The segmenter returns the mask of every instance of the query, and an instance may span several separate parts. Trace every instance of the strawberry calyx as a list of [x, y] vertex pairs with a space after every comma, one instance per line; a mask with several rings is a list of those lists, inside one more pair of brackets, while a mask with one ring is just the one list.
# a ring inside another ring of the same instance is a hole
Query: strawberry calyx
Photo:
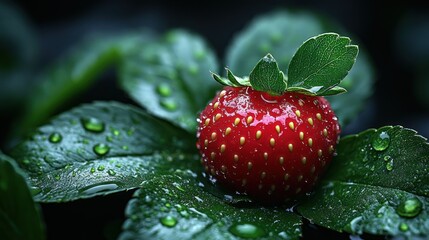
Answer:
[[358, 46], [350, 44], [351, 40], [347, 37], [342, 37], [335, 33], [325, 33], [309, 39], [299, 48], [289, 63], [287, 76], [280, 70], [277, 62], [273, 56], [269, 53], [260, 59], [248, 76], [240, 77], [234, 75], [230, 69], [226, 68], [226, 78], [222, 77], [217, 74], [212, 72], [212, 77], [218, 82], [223, 85], [235, 87], [251, 87], [255, 90], [265, 92], [274, 96], [280, 96], [287, 92], [296, 92], [307, 95], [314, 96], [324, 96], [340, 94], [347, 91], [339, 85], [355, 62], [358, 52]]
[[[332, 86], [315, 86], [308, 88], [288, 86], [288, 77], [279, 69], [276, 59], [269, 53], [259, 60], [259, 61], [248, 76], [239, 77], [233, 74], [233, 73], [229, 68], [225, 68], [226, 72], [227, 78], [222, 77], [217, 74], [212, 72], [212, 77], [222, 85], [234, 87], [251, 87], [255, 90], [264, 92], [274, 96], [280, 96], [287, 92], [298, 92], [305, 95], [316, 96], [325, 96], [345, 93], [347, 90], [337, 85], [340, 83], [338, 83]], [[323, 87], [328, 87], [328, 89], [321, 94], [317, 92]]]

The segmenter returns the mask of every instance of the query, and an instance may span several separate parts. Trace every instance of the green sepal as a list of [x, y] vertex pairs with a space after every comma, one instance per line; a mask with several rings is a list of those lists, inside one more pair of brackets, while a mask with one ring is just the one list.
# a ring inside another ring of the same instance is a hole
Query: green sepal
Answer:
[[213, 72], [211, 72], [213, 79], [215, 80], [222, 85], [229, 86], [237, 86], [233, 84], [229, 79], [225, 78], [224, 78]]
[[292, 92], [298, 92], [306, 95], [315, 96], [323, 96], [336, 95], [341, 94], [347, 92], [347, 90], [346, 89], [339, 86], [332, 87], [331, 89], [328, 89], [324, 91], [320, 91], [322, 88], [322, 86], [316, 86], [309, 89], [300, 87], [291, 87], [287, 88], [287, 91]]
[[248, 77], [244, 77], [242, 78], [235, 76], [229, 68], [225, 68], [227, 72], [227, 76], [230, 81], [235, 83], [239, 86], [251, 86], [250, 82]]
[[290, 87], [287, 91], [292, 91], [297, 88], [303, 93], [307, 92], [300, 90], [304, 88], [309, 90], [308, 92], [318, 95], [331, 95], [343, 93], [344, 89], [335, 88], [348, 73], [355, 62], [359, 51], [357, 45], [352, 45], [350, 38], [341, 36], [336, 33], [325, 33], [314, 37], [310, 38], [301, 45], [291, 60], [288, 69], [288, 83]]
[[241, 78], [236, 76], [232, 73], [230, 69], [226, 68], [225, 68], [227, 72], [227, 78], [222, 77], [215, 73], [211, 72], [213, 78], [219, 83], [226, 86], [239, 87], [251, 86], [248, 78], [246, 77]]
[[279, 68], [277, 62], [271, 54], [268, 54], [260, 60], [251, 72], [249, 76], [250, 83], [252, 87], [256, 90], [266, 92], [272, 95], [282, 95], [285, 91], [287, 87], [286, 79], [283, 73]]

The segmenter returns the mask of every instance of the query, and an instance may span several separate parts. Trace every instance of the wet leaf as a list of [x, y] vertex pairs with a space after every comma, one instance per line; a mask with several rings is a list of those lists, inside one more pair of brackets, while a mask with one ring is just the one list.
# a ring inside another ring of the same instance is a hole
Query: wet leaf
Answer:
[[14, 148], [11, 154], [28, 174], [28, 179], [32, 187], [39, 189], [39, 194], [35, 195], [36, 201], [49, 202], [67, 201], [136, 188], [153, 174], [161, 174], [163, 167], [170, 167], [191, 154], [193, 156], [195, 149], [194, 136], [135, 107], [114, 102], [98, 102], [93, 104], [83, 105], [57, 116], [49, 123], [39, 128], [33, 136]]
[[200, 175], [201, 167], [198, 161], [194, 161], [190, 168], [184, 168], [173, 170], [168, 174], [161, 176], [159, 175], [145, 182], [128, 204], [126, 211], [127, 219], [123, 225], [124, 231], [118, 239], [189, 239], [240, 239], [244, 238], [267, 239], [298, 239], [301, 235], [301, 220], [299, 216], [280, 208], [266, 208], [256, 205], [250, 205], [246, 208], [235, 205], [229, 205], [224, 199], [216, 197], [209, 192], [214, 189], [207, 188], [208, 184], [203, 182], [204, 177]]
[[310, 199], [298, 207], [298, 212], [316, 224], [339, 231], [345, 231], [357, 234], [366, 233], [381, 235], [403, 236], [409, 239], [419, 236], [429, 236], [428, 208], [429, 192], [429, 158], [429, 145], [424, 137], [417, 135], [415, 131], [397, 126], [393, 127], [389, 126], [375, 130], [371, 129], [358, 134], [347, 136], [341, 140], [337, 149], [338, 155], [334, 159], [320, 187]]

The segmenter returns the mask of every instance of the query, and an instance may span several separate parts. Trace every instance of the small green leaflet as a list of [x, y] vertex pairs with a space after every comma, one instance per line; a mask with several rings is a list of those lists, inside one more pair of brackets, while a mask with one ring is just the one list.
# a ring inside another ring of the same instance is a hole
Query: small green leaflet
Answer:
[[355, 45], [351, 45], [351, 40], [346, 37], [342, 37], [335, 33], [324, 33], [312, 38], [308, 39], [297, 51], [290, 62], [288, 69], [288, 85], [292, 88], [288, 89], [291, 90], [295, 87], [303, 88], [315, 93], [315, 95], [323, 95], [325, 91], [329, 90], [333, 87], [339, 84], [342, 79], [346, 76], [353, 65], [355, 63], [358, 52], [358, 47]]
[[284, 75], [280, 70], [276, 61], [271, 54], [268, 54], [260, 60], [249, 75], [250, 82], [252, 86], [255, 90], [262, 91], [266, 92], [273, 95], [282, 95], [286, 89], [286, 83]]
[[223, 85], [230, 86], [238, 87], [251, 86], [250, 82], [248, 77], [245, 77], [241, 78], [234, 75], [230, 69], [226, 68], [225, 67], [227, 74], [227, 78], [222, 77], [217, 74], [212, 72], [212, 77], [219, 83]]
[[264, 239], [298, 239], [301, 235], [301, 217], [282, 208], [266, 208], [255, 205], [245, 208], [234, 206], [213, 195], [206, 188], [206, 183], [202, 180], [200, 163], [192, 160], [193, 164], [190, 169], [178, 168], [163, 176], [159, 175], [143, 183], [142, 188], [136, 192], [133, 199], [129, 201], [126, 211], [127, 219], [123, 225], [124, 230], [120, 236], [119, 240], [138, 239], [155, 239], [166, 240], [170, 239], [193, 240], [241, 239], [245, 238]]
[[153, 175], [162, 174], [164, 168], [168, 169], [184, 159], [193, 158], [195, 151], [193, 136], [185, 131], [175, 127], [169, 123], [154, 117], [139, 108], [115, 102], [97, 102], [75, 108], [52, 119], [50, 123], [38, 128], [35, 134], [15, 148], [11, 153], [28, 175], [28, 182], [38, 192], [34, 197], [37, 201], [48, 202], [68, 201], [132, 189], [140, 186], [142, 182]]
[[318, 225], [339, 231], [344, 231], [356, 234], [367, 233], [381, 235], [401, 236], [410, 239], [420, 236], [429, 236], [429, 157], [429, 145], [424, 137], [417, 135], [415, 131], [397, 126], [393, 127], [389, 126], [378, 129], [370, 129], [358, 134], [343, 137], [337, 148], [337, 155], [334, 159], [319, 188], [315, 194], [297, 208], [299, 213]]
[[40, 212], [39, 206], [34, 203], [30, 190], [27, 185], [24, 174], [16, 164], [14, 160], [0, 152], [0, 234], [0, 239], [5, 240], [25, 239], [34, 240], [40, 240], [45, 239], [45, 235], [44, 228]]

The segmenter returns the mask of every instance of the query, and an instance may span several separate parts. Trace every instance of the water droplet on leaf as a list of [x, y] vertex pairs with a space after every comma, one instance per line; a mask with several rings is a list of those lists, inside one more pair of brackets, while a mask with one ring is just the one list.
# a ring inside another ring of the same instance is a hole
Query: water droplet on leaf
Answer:
[[85, 194], [89, 195], [101, 192], [109, 191], [117, 189], [119, 186], [115, 183], [109, 182], [105, 182], [107, 183], [102, 183], [90, 185], [83, 188], [79, 190], [79, 192]]
[[58, 143], [62, 141], [62, 135], [59, 133], [56, 132], [52, 133], [49, 137], [49, 141], [52, 143]]
[[201, 60], [206, 56], [206, 52], [204, 50], [200, 49], [194, 52], [194, 56], [196, 60]]
[[399, 228], [400, 231], [404, 232], [408, 231], [409, 227], [406, 223], [400, 223]]
[[174, 227], [177, 223], [178, 222], [177, 219], [171, 216], [167, 216], [160, 219], [161, 224], [167, 227]]
[[271, 48], [270, 44], [266, 43], [264, 43], [259, 46], [259, 50], [263, 53], [266, 53], [270, 51], [271, 49]]
[[107, 154], [109, 152], [110, 148], [109, 146], [103, 143], [99, 143], [99, 144], [94, 145], [93, 149], [94, 153], [98, 155], [99, 156], [103, 156]]
[[114, 170], [110, 169], [106, 172], [111, 176], [115, 176], [116, 174], [116, 172]]
[[410, 218], [417, 217], [415, 216], [419, 215], [422, 210], [422, 203], [418, 198], [414, 197], [413, 198], [407, 199], [399, 204], [396, 209], [397, 214], [401, 216], [401, 217]]
[[98, 171], [102, 171], [106, 168], [102, 165], [101, 165], [97, 168]]
[[156, 87], [156, 90], [159, 95], [165, 97], [171, 96], [172, 92], [172, 91], [171, 87], [167, 84], [166, 83], [162, 83]]
[[189, 66], [188, 69], [189, 73], [193, 75], [196, 75], [198, 73], [199, 69], [199, 67], [197, 65], [193, 64]]
[[393, 169], [393, 159], [391, 158], [386, 164], [386, 168], [388, 171], [392, 171]]
[[390, 143], [390, 137], [387, 132], [384, 131], [379, 134], [375, 134], [372, 140], [372, 147], [377, 151], [383, 151], [387, 149]]
[[261, 228], [255, 225], [247, 223], [243, 224], [235, 224], [229, 228], [229, 231], [234, 235], [238, 237], [245, 238], [258, 238], [262, 237], [266, 235], [265, 231]]
[[92, 132], [99, 133], [104, 131], [105, 127], [105, 123], [96, 118], [90, 117], [87, 118], [83, 118], [82, 117], [81, 122], [85, 130]]
[[174, 100], [170, 99], [163, 99], [160, 101], [160, 105], [165, 109], [169, 111], [173, 111], [177, 109], [177, 104]]

